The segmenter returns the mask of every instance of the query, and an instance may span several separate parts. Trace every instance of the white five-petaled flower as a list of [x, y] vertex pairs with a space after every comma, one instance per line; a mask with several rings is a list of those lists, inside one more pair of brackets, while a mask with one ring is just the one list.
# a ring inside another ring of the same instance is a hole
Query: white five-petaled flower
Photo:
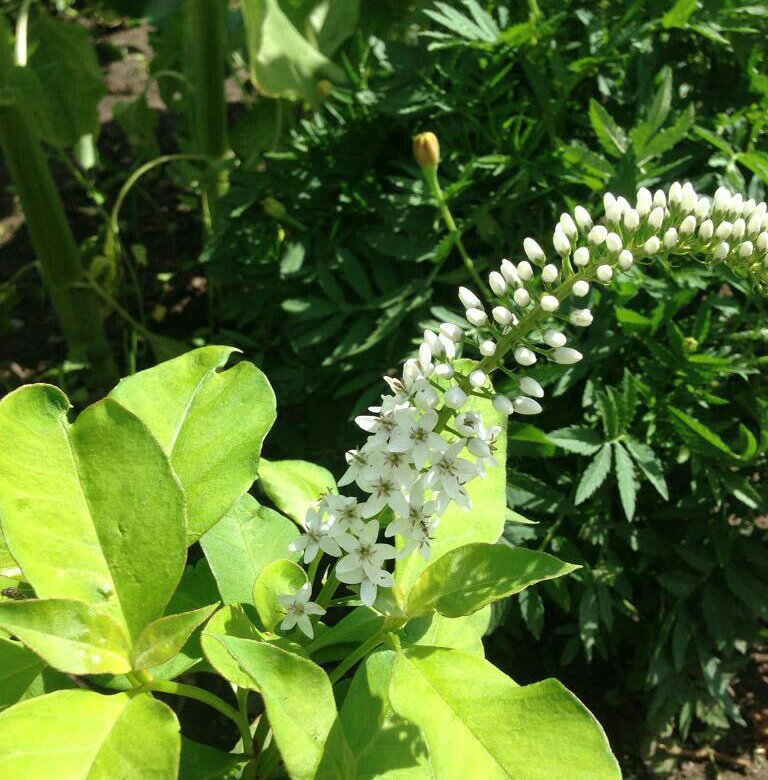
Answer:
[[438, 414], [433, 409], [419, 416], [417, 412], [409, 409], [396, 411], [394, 415], [396, 424], [391, 434], [387, 448], [390, 452], [403, 453], [410, 453], [416, 468], [421, 469], [432, 457], [434, 453], [441, 452], [445, 446], [444, 438], [433, 432], [438, 422]]
[[397, 557], [397, 550], [391, 545], [377, 542], [379, 531], [378, 521], [372, 520], [360, 530], [357, 537], [347, 533], [339, 537], [339, 543], [347, 553], [336, 566], [336, 575], [341, 582], [361, 585], [361, 598], [369, 607], [375, 600], [377, 587], [391, 587], [393, 580], [391, 573], [384, 569], [385, 561]]
[[374, 447], [370, 446], [370, 443], [366, 443], [362, 448], [350, 450], [345, 453], [345, 458], [347, 462], [348, 466], [347, 470], [337, 482], [338, 486], [341, 487], [355, 482], [359, 482], [363, 472], [371, 463], [375, 455], [379, 451]]
[[310, 615], [325, 615], [325, 610], [317, 604], [309, 600], [311, 593], [311, 587], [308, 583], [304, 583], [295, 594], [278, 595], [276, 600], [285, 608], [286, 616], [280, 624], [280, 630], [287, 631], [297, 626], [308, 638], [313, 639], [314, 633]]
[[439, 523], [438, 510], [438, 503], [434, 500], [425, 500], [425, 487], [424, 482], [421, 478], [412, 487], [408, 500], [404, 498], [395, 506], [396, 519], [389, 523], [385, 531], [385, 537], [392, 537], [398, 534], [408, 539], [408, 545], [400, 552], [399, 557], [405, 557], [414, 549], [418, 549], [425, 560], [429, 559], [435, 531]]
[[329, 517], [334, 520], [336, 525], [341, 531], [345, 531], [349, 528], [356, 532], [364, 523], [364, 505], [359, 503], [356, 498], [332, 494], [328, 494], [324, 500], [324, 504]]
[[409, 487], [416, 477], [410, 453], [402, 451], [378, 450], [371, 459], [369, 465], [362, 471], [358, 482], [363, 489], [370, 492], [368, 485], [373, 484], [381, 478], [386, 481], [390, 481], [401, 487]]
[[460, 506], [468, 508], [471, 504], [470, 497], [464, 485], [479, 473], [477, 466], [466, 459], [459, 457], [464, 447], [464, 440], [459, 440], [450, 445], [433, 463], [427, 474], [425, 482], [426, 486], [435, 491], [440, 491], [438, 502], [442, 512], [452, 498]]
[[332, 521], [325, 521], [320, 511], [316, 507], [312, 507], [308, 510], [304, 523], [305, 533], [291, 543], [290, 548], [293, 552], [303, 552], [303, 559], [305, 564], [311, 563], [321, 550], [330, 555], [337, 557], [342, 556], [342, 551], [336, 539], [344, 532], [343, 526]]
[[371, 407], [368, 409], [376, 414], [372, 415], [361, 415], [355, 418], [356, 424], [363, 430], [372, 435], [368, 438], [368, 443], [372, 446], [379, 446], [386, 443], [395, 424], [394, 416], [392, 411], [387, 411], [379, 407]]

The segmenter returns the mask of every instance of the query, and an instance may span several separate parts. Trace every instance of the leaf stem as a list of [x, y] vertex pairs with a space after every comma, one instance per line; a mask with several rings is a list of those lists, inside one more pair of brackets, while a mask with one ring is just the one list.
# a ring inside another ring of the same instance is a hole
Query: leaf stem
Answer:
[[340, 584], [340, 581], [336, 578], [334, 570], [331, 570], [326, 581], [320, 591], [316, 600], [317, 604], [324, 608], [328, 606]]
[[365, 657], [385, 641], [388, 635], [401, 626], [405, 624], [406, 620], [397, 618], [385, 620], [384, 626], [376, 633], [350, 653], [346, 658], [342, 660], [334, 670], [330, 673], [329, 678], [332, 684], [338, 682], [354, 665]]

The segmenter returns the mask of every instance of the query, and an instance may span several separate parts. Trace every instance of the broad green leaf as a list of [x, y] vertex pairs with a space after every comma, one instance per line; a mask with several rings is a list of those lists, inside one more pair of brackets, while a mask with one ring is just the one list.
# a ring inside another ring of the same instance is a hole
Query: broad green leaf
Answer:
[[426, 747], [419, 728], [395, 715], [389, 702], [389, 690], [396, 653], [390, 651], [379, 651], [367, 657], [357, 669], [340, 711], [341, 722], [351, 751], [355, 758], [358, 780], [373, 780], [380, 777], [389, 780], [432, 780]]
[[615, 468], [621, 501], [626, 517], [630, 521], [634, 518], [638, 485], [635, 475], [634, 465], [626, 450], [619, 441], [614, 443]]
[[285, 615], [285, 611], [276, 596], [293, 594], [308, 581], [306, 571], [293, 561], [283, 559], [274, 561], [264, 567], [256, 580], [253, 590], [253, 601], [263, 624], [268, 631], [273, 631]]
[[211, 665], [216, 671], [230, 682], [242, 688], [252, 687], [252, 680], [241, 668], [238, 663], [222, 644], [222, 638], [227, 636], [257, 641], [261, 641], [261, 633], [248, 617], [243, 607], [238, 605], [224, 607], [215, 614], [204, 628], [201, 637], [201, 645], [206, 658]]
[[693, 104], [690, 104], [675, 120], [671, 127], [658, 133], [649, 140], [643, 151], [643, 161], [660, 155], [674, 147], [686, 137], [695, 120], [695, 110]]
[[328, 57], [332, 57], [338, 48], [357, 28], [360, 12], [360, 0], [322, 0], [313, 6], [308, 18], [314, 35], [315, 42], [320, 51]]
[[520, 687], [485, 660], [456, 650], [412, 646], [397, 654], [390, 689], [390, 701], [396, 714], [420, 727], [429, 748], [429, 760], [433, 775], [441, 780], [464, 780], [470, 776], [490, 780], [552, 780], [557, 777], [572, 780], [620, 780], [620, 770], [601, 728], [588, 710], [556, 680]]
[[591, 462], [584, 472], [577, 489], [575, 500], [575, 504], [577, 505], [582, 503], [595, 493], [605, 480], [610, 471], [611, 465], [611, 448], [610, 444], [605, 444]]
[[250, 494], [244, 494], [226, 515], [201, 538], [200, 542], [217, 582], [221, 597], [225, 604], [252, 603], [253, 587], [257, 577], [266, 564], [279, 559], [298, 560], [299, 554], [290, 552], [290, 543], [299, 536], [299, 531], [295, 524], [282, 515], [266, 507], [261, 506]]
[[617, 158], [623, 156], [627, 149], [627, 137], [624, 131], [617, 124], [604, 107], [595, 100], [590, 98], [589, 109], [590, 121], [600, 143], [607, 153]]
[[681, 28], [685, 27], [690, 17], [696, 9], [698, 4], [697, 0], [677, 0], [670, 10], [666, 12], [662, 18], [662, 26], [665, 28]]
[[160, 665], [168, 661], [174, 656], [179, 653], [195, 629], [211, 616], [216, 609], [218, 605], [214, 604], [189, 612], [179, 613], [161, 618], [148, 625], [141, 634], [134, 645], [132, 665], [134, 669], [143, 669]]
[[21, 643], [0, 637], [0, 710], [13, 705], [22, 698], [43, 669], [45, 664], [36, 654], [27, 648]]
[[329, 470], [306, 461], [296, 460], [270, 461], [262, 459], [259, 466], [259, 484], [270, 499], [283, 513], [298, 523], [303, 523], [308, 509], [324, 495], [336, 491], [335, 479]]
[[31, 385], [16, 390], [0, 401], [0, 519], [9, 549], [40, 598], [62, 598], [109, 606], [115, 617], [123, 623], [134, 639], [149, 622], [161, 617], [184, 569], [185, 498], [166, 456], [142, 422], [112, 399], [105, 399], [84, 410], [73, 425], [67, 421], [68, 401], [62, 392], [48, 385]]
[[178, 720], [170, 708], [146, 693], [103, 695], [87, 690], [70, 690], [56, 692], [20, 703], [0, 713], [0, 777], [27, 780], [69, 779], [112, 780], [119, 778], [140, 778], [144, 780], [176, 780], [178, 774], [180, 741]]
[[662, 464], [651, 447], [643, 443], [626, 436], [624, 443], [630, 454], [645, 476], [665, 501], [669, 500], [669, 495]]
[[41, 135], [46, 142], [59, 147], [73, 146], [83, 135], [99, 133], [98, 105], [106, 90], [98, 60], [87, 29], [76, 23], [65, 23], [48, 14], [40, 14], [30, 26], [29, 37], [30, 56], [27, 67], [38, 79], [41, 100], [36, 100], [33, 109]]
[[198, 349], [121, 380], [109, 396], [144, 421], [168, 456], [186, 494], [188, 514], [188, 542], [193, 542], [219, 520], [255, 480], [263, 440], [274, 422], [276, 414], [274, 394], [265, 376], [252, 363], [242, 362], [226, 370], [221, 370], [235, 350], [229, 347], [211, 346]]
[[[452, 502], [448, 509], [441, 519], [432, 554], [432, 562], [453, 548], [477, 542], [494, 543], [499, 539], [504, 528], [506, 513], [506, 417], [495, 411], [490, 401], [477, 399], [470, 408], [482, 412], [487, 427], [500, 426], [502, 430], [498, 438], [495, 456], [498, 466], [488, 468], [486, 478], [477, 478], [468, 484], [468, 491], [472, 500], [472, 508], [465, 509]], [[395, 570], [395, 592], [399, 600], [404, 604], [411, 588], [421, 572], [426, 568], [427, 564], [419, 554], [412, 554], [397, 562]], [[461, 456], [473, 459], [466, 451]]]
[[328, 59], [299, 32], [280, 6], [277, 0], [240, 0], [245, 24], [251, 79], [260, 92], [275, 97], [298, 97], [315, 104], [319, 103], [322, 96], [317, 83], [324, 79], [340, 81], [345, 77], [343, 71]]
[[252, 681], [250, 686], [261, 693], [273, 732], [285, 766], [292, 780], [314, 780], [329, 745], [333, 744], [335, 749], [343, 749], [343, 742], [329, 741], [332, 730], [337, 729], [337, 712], [330, 681], [323, 669], [307, 659], [271, 644], [232, 637], [222, 637], [221, 641]]
[[603, 444], [603, 439], [597, 432], [590, 428], [583, 426], [574, 425], [564, 428], [558, 429], [548, 434], [548, 438], [558, 446], [567, 451], [587, 455], [593, 454], [598, 451]]
[[538, 640], [540, 639], [544, 618], [544, 606], [542, 598], [536, 590], [532, 589], [528, 589], [520, 593], [519, 600], [520, 611], [524, 621], [531, 634]]
[[179, 780], [238, 780], [242, 775], [242, 770], [245, 764], [242, 758], [216, 749], [207, 745], [195, 742], [182, 736], [179, 775]]
[[[360, 606], [345, 614], [338, 623], [321, 632], [306, 649], [313, 657], [322, 651], [339, 645], [346, 656], [343, 646], [361, 644], [376, 633], [382, 628], [385, 619], [381, 614], [366, 606]], [[323, 652], [323, 661], [328, 660], [328, 654]]]
[[565, 575], [579, 567], [562, 561], [546, 553], [519, 547], [476, 543], [452, 550], [428, 566], [418, 579], [410, 593], [407, 611], [411, 618], [436, 611], [448, 618], [471, 614], [494, 601], [517, 593], [535, 583]]
[[401, 632], [404, 641], [411, 645], [420, 645], [458, 649], [468, 653], [484, 656], [484, 648], [482, 640], [490, 622], [491, 614], [491, 607], [487, 606], [469, 615], [453, 618], [446, 617], [436, 612], [409, 620]]
[[130, 641], [124, 629], [112, 614], [107, 605], [95, 605], [77, 601], [60, 599], [24, 600], [0, 604], [0, 626], [17, 637], [53, 667], [63, 672], [72, 674], [125, 673], [131, 669], [130, 656]]

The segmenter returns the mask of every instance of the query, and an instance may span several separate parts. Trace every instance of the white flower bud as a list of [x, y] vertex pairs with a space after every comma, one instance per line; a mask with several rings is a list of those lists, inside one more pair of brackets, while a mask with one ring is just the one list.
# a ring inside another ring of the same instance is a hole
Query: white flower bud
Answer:
[[471, 308], [466, 311], [465, 316], [469, 323], [477, 327], [480, 327], [486, 324], [488, 320], [487, 315], [482, 309], [476, 308]]
[[558, 277], [559, 273], [557, 266], [553, 264], [546, 264], [542, 270], [542, 280], [546, 283], [552, 283], [556, 281]]
[[494, 409], [500, 413], [508, 416], [512, 414], [514, 410], [513, 402], [507, 397], [503, 395], [496, 395], [492, 401]]
[[751, 241], [744, 241], [739, 247], [738, 253], [739, 257], [745, 259], [750, 257], [753, 253], [754, 247]]
[[665, 209], [667, 205], [666, 196], [663, 190], [660, 189], [654, 192], [653, 199], [653, 204], [655, 207]]
[[616, 200], [616, 205], [620, 208], [623, 213], [631, 208], [629, 203], [623, 196], [619, 196]]
[[610, 265], [604, 264], [599, 266], [596, 270], [596, 274], [597, 278], [600, 282], [607, 283], [611, 281], [613, 275], [613, 271]]
[[622, 243], [621, 239], [618, 234], [611, 232], [606, 236], [606, 247], [610, 253], [616, 254], [621, 251], [622, 247]]
[[664, 245], [667, 249], [672, 249], [677, 244], [678, 238], [678, 231], [673, 227], [671, 227], [665, 232], [663, 241]]
[[498, 306], [493, 308], [492, 313], [493, 319], [499, 324], [504, 326], [511, 324], [515, 319], [513, 314], [510, 310], [503, 306]]
[[729, 244], [724, 241], [717, 245], [714, 252], [714, 259], [718, 261], [722, 261], [726, 259], [730, 250]]
[[589, 309], [576, 309], [571, 312], [570, 321], [573, 325], [580, 327], [587, 327], [591, 325], [593, 321], [593, 315]]
[[549, 355], [550, 359], [554, 361], [555, 363], [563, 365], [571, 365], [580, 361], [583, 357], [581, 353], [574, 349], [567, 347], [562, 347], [553, 350]]
[[432, 351], [427, 343], [422, 343], [419, 348], [418, 355], [419, 353], [419, 361], [423, 368], [431, 364], [432, 360]]
[[768, 232], [762, 232], [758, 235], [755, 243], [758, 251], [762, 253], [768, 250]]
[[515, 303], [519, 306], [524, 308], [529, 305], [530, 301], [530, 295], [526, 289], [521, 287], [514, 291], [513, 296]]
[[594, 245], [599, 245], [604, 242], [608, 233], [607, 229], [601, 225], [595, 225], [590, 231], [588, 235], [588, 241]]
[[470, 290], [468, 288], [461, 286], [458, 291], [459, 299], [465, 309], [476, 308], [483, 306], [480, 299]]
[[706, 220], [710, 215], [711, 204], [709, 199], [703, 196], [698, 202], [694, 210], [694, 214], [698, 220]]
[[540, 305], [542, 309], [546, 312], [553, 312], [557, 310], [559, 306], [559, 300], [555, 296], [549, 295], [543, 295], [540, 300]]
[[682, 209], [686, 214], [690, 214], [695, 211], [699, 201], [698, 196], [690, 182], [686, 182], [683, 186], [682, 191], [682, 201], [681, 205]]
[[456, 386], [451, 388], [444, 393], [444, 403], [446, 407], [456, 410], [464, 407], [467, 402], [467, 395], [460, 387]]
[[535, 415], [541, 413], [542, 409], [541, 405], [536, 401], [528, 397], [521, 396], [514, 399], [514, 410], [518, 413], [524, 415]]
[[545, 343], [554, 348], [558, 348], [563, 346], [566, 344], [567, 340], [566, 336], [561, 332], [554, 330], [547, 330], [543, 336]]
[[762, 215], [766, 214], [768, 211], [768, 204], [765, 202], [758, 202], [755, 208], [755, 213], [758, 213]]
[[659, 230], [663, 223], [665, 214], [663, 207], [657, 206], [651, 212], [648, 217], [648, 225], [654, 230]]
[[505, 294], [507, 287], [506, 281], [503, 275], [497, 271], [492, 271], [489, 275], [489, 285], [492, 291], [498, 296], [502, 296]]
[[520, 280], [516, 266], [512, 262], [507, 259], [503, 259], [500, 267], [501, 273], [506, 281], [511, 284], [517, 284]]
[[636, 209], [641, 217], [646, 215], [651, 211], [653, 197], [649, 189], [642, 186], [637, 192]]
[[754, 236], [760, 232], [762, 224], [762, 214], [754, 213], [750, 218], [747, 224], [747, 233]]
[[423, 411], [428, 411], [437, 407], [440, 401], [440, 397], [436, 389], [429, 385], [427, 385], [415, 394], [413, 401], [417, 408]]
[[574, 208], [574, 214], [575, 220], [578, 226], [583, 232], [587, 232], [592, 226], [592, 219], [586, 209], [579, 205]]
[[731, 238], [738, 240], [744, 237], [745, 232], [746, 228], [745, 220], [740, 217], [733, 222], [731, 233]]
[[589, 292], [590, 287], [587, 281], [582, 280], [578, 280], [573, 284], [572, 291], [574, 295], [578, 297], [582, 297], [586, 296]]
[[729, 212], [734, 216], [739, 216], [741, 213], [743, 203], [743, 199], [741, 193], [737, 193], [732, 196], [728, 208]]
[[456, 358], [456, 343], [441, 333], [438, 338], [439, 344], [443, 354], [444, 354], [446, 360], [451, 361]]
[[526, 255], [531, 262], [539, 266], [544, 261], [545, 255], [543, 250], [537, 242], [531, 237], [524, 238], [523, 247]]
[[643, 248], [645, 253], [648, 255], [654, 255], [658, 253], [661, 244], [659, 238], [656, 236], [651, 236], [645, 243]]
[[530, 377], [522, 377], [519, 381], [519, 385], [522, 392], [529, 396], [536, 398], [540, 398], [544, 397], [544, 391], [541, 385], [537, 381]]
[[678, 182], [673, 182], [669, 188], [668, 193], [668, 202], [670, 207], [679, 205], [682, 200], [682, 185]]
[[578, 235], [578, 230], [576, 224], [570, 214], [566, 212], [560, 216], [559, 224], [564, 234], [571, 240], [575, 240]]
[[731, 234], [733, 226], [731, 222], [727, 221], [722, 221], [717, 227], [715, 231], [715, 236], [719, 239], [723, 240], [728, 238]]
[[488, 378], [486, 373], [480, 369], [476, 369], [471, 372], [469, 378], [470, 383], [473, 387], [478, 388], [482, 387], [486, 383]]
[[686, 236], [691, 236], [695, 233], [696, 227], [696, 218], [692, 215], [687, 215], [683, 220], [680, 225], [679, 231], [681, 235]]
[[484, 356], [487, 357], [493, 356], [495, 354], [497, 345], [494, 341], [490, 340], [485, 340], [480, 343], [479, 348], [480, 353]]
[[756, 201], [751, 198], [743, 203], [742, 210], [742, 214], [745, 219], [747, 219], [754, 213], [756, 206]]
[[587, 247], [580, 247], [575, 250], [573, 257], [573, 261], [576, 266], [584, 266], [588, 265], [590, 258], [589, 251]]
[[633, 231], [638, 228], [640, 221], [640, 215], [638, 211], [634, 209], [625, 210], [623, 217], [624, 225], [627, 230]]
[[481, 458], [488, 458], [491, 454], [491, 448], [487, 442], [477, 437], [471, 437], [467, 442], [467, 448], [470, 453], [476, 457]]
[[423, 334], [424, 340], [429, 346], [433, 355], [440, 355], [443, 351], [443, 346], [439, 338], [435, 332], [429, 329], [425, 329]]
[[529, 366], [534, 364], [537, 360], [535, 353], [527, 347], [520, 346], [515, 349], [514, 354], [514, 358], [517, 363], [524, 366]]
[[730, 206], [731, 198], [732, 197], [730, 191], [726, 188], [721, 186], [716, 191], [714, 197], [714, 208], [719, 211], [724, 212], [728, 211]]
[[[560, 226], [559, 224], [553, 233], [553, 244], [557, 253], [563, 256], [570, 254], [571, 250], [571, 246], [570, 242]], [[541, 259], [543, 260], [543, 255]]]
[[714, 226], [712, 220], [708, 219], [701, 224], [699, 229], [698, 236], [700, 240], [706, 243], [710, 241], [714, 233]]
[[603, 197], [603, 205], [606, 212], [610, 208], [616, 205], [616, 197], [610, 192], [606, 192]]
[[463, 338], [463, 330], [458, 325], [451, 323], [442, 323], [439, 328], [441, 333], [447, 338], [455, 343], [461, 341]]
[[618, 260], [618, 264], [622, 270], [627, 271], [633, 264], [634, 260], [632, 252], [630, 250], [624, 249], [619, 255]]
[[519, 263], [517, 267], [517, 272], [520, 279], [524, 281], [530, 281], [533, 277], [533, 269], [530, 263], [524, 260]]
[[436, 365], [434, 371], [435, 375], [441, 379], [451, 379], [454, 375], [454, 369], [450, 364], [446, 363], [441, 363]]
[[606, 209], [606, 214], [605, 218], [606, 222], [612, 225], [618, 224], [621, 220], [622, 215], [622, 211], [618, 204], [614, 204]]

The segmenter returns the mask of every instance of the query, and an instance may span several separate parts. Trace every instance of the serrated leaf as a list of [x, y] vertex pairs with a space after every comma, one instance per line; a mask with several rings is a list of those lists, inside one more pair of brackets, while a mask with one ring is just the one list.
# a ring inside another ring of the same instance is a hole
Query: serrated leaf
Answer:
[[669, 495], [663, 471], [663, 465], [650, 446], [649, 446], [626, 436], [624, 443], [630, 454], [646, 477], [665, 501], [669, 500]]
[[594, 458], [586, 469], [580, 481], [576, 492], [575, 503], [577, 505], [581, 504], [594, 494], [603, 483], [610, 472], [611, 462], [611, 448], [610, 444], [605, 444]]
[[695, 119], [695, 110], [693, 104], [689, 104], [685, 110], [679, 115], [671, 127], [658, 133], [650, 139], [643, 151], [643, 161], [648, 160], [661, 155], [675, 146], [685, 138]]
[[685, 27], [690, 17], [697, 8], [697, 0], [677, 0], [670, 10], [666, 12], [662, 18], [662, 26], [667, 29], [672, 28], [681, 28]]
[[632, 461], [624, 448], [620, 442], [614, 442], [615, 454], [615, 466], [621, 502], [626, 516], [629, 521], [633, 521], [636, 505], [636, 500], [638, 484], [635, 478], [634, 467]]
[[588, 455], [596, 453], [604, 443], [603, 438], [594, 430], [585, 426], [574, 425], [564, 428], [558, 429], [549, 433], [548, 438], [564, 450], [579, 454]]
[[608, 154], [618, 158], [622, 157], [627, 149], [628, 139], [623, 129], [617, 124], [604, 107], [599, 104], [595, 99], [590, 99], [589, 108], [590, 121], [600, 143]]

